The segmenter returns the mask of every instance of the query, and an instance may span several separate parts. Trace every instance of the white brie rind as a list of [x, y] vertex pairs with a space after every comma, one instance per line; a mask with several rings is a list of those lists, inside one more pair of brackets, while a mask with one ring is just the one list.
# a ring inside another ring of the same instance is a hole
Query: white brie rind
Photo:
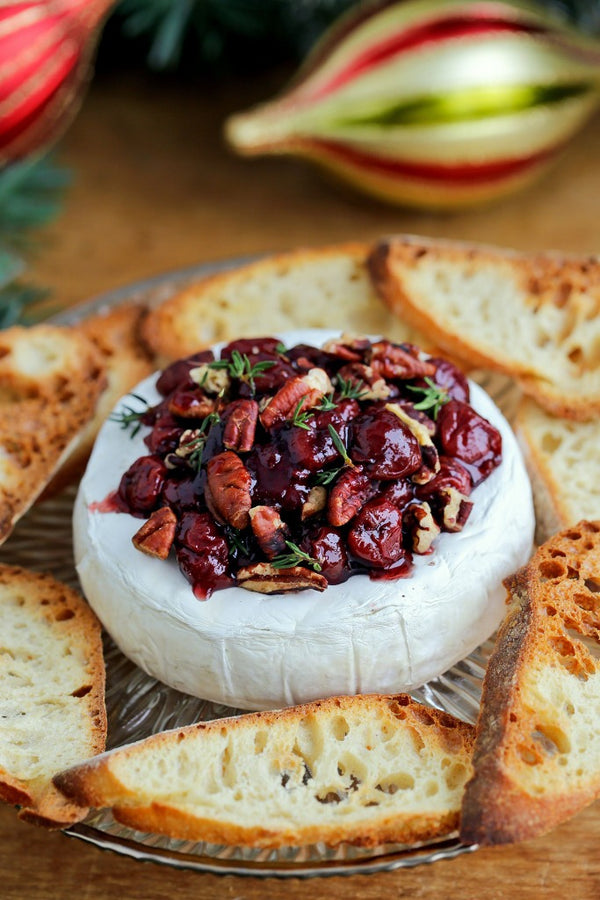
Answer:
[[[127, 514], [94, 511], [89, 506], [103, 500], [117, 488], [121, 476], [136, 458], [148, 452], [143, 442], [145, 428], [134, 438], [116, 422], [108, 420], [101, 430], [79, 490], [74, 511], [74, 541], [77, 570], [87, 599], [122, 652], [148, 673], [176, 689], [209, 700], [244, 709], [276, 708], [334, 695], [377, 692], [390, 693], [408, 691], [437, 676], [462, 659], [493, 633], [504, 615], [506, 594], [501, 581], [527, 561], [532, 549], [534, 515], [529, 480], [511, 428], [486, 393], [471, 382], [471, 405], [502, 432], [503, 462], [473, 493], [474, 508], [462, 532], [440, 534], [431, 556], [414, 556], [414, 569], [408, 578], [380, 582], [360, 574], [321, 593], [310, 590], [284, 595], [263, 595], [235, 587], [216, 591], [207, 601], [197, 600], [173, 557], [165, 562], [140, 553], [130, 541], [141, 521]], [[337, 333], [311, 329], [278, 335], [288, 347], [300, 342], [319, 345]], [[161, 399], [154, 388], [156, 374], [133, 390], [152, 405]], [[116, 406], [133, 405], [130, 396]]]

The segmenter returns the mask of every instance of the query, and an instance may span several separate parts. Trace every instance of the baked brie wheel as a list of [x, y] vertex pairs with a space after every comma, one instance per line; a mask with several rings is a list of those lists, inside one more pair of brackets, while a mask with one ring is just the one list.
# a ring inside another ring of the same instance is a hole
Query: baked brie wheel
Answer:
[[[74, 514], [74, 542], [77, 571], [88, 601], [122, 652], [149, 674], [178, 690], [232, 707], [258, 710], [293, 705], [329, 696], [410, 691], [440, 674], [466, 656], [493, 633], [503, 617], [506, 592], [501, 582], [527, 561], [532, 549], [534, 517], [529, 480], [512, 430], [490, 397], [476, 384], [469, 382], [471, 407], [497, 429], [502, 439], [502, 460], [471, 492], [472, 508], [462, 530], [439, 532], [431, 548], [415, 546], [410, 573], [387, 580], [383, 571], [373, 578], [363, 569], [340, 583], [328, 583], [325, 588], [269, 593], [241, 588], [242, 576], [200, 598], [182, 572], [172, 552], [166, 560], [140, 552], [132, 542], [143, 521], [108, 504], [122, 476], [137, 459], [149, 453], [144, 438], [149, 429], [143, 427], [134, 435], [120, 426], [118, 412], [145, 400], [151, 408], [165, 399], [156, 390], [157, 374], [143, 381], [117, 408], [117, 414], [106, 422], [97, 439], [77, 497]], [[303, 343], [315, 346], [340, 338], [337, 333], [310, 329], [276, 336], [287, 348]]]

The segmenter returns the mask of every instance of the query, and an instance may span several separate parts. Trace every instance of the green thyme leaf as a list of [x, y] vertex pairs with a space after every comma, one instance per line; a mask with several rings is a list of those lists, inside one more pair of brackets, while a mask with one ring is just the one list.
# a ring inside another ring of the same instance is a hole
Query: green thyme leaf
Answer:
[[430, 377], [426, 376], [424, 379], [428, 387], [406, 385], [409, 390], [423, 394], [422, 398], [419, 402], [414, 404], [414, 409], [422, 411], [430, 411], [435, 421], [442, 406], [446, 404], [451, 399], [446, 388], [441, 387], [434, 382]]
[[320, 411], [329, 411], [337, 408], [338, 404], [333, 401], [333, 392], [331, 392], [323, 397], [320, 404], [316, 408]]
[[300, 565], [310, 566], [315, 572], [320, 572], [322, 568], [321, 564], [315, 559], [305, 552], [297, 545], [290, 541], [285, 541], [286, 545], [291, 552], [288, 554], [282, 554], [277, 556], [271, 561], [271, 565], [277, 569], [282, 569], [291, 568]]
[[214, 425], [220, 422], [220, 415], [216, 412], [212, 412], [203, 419], [194, 437], [182, 444], [178, 447], [179, 455], [186, 457], [190, 466], [199, 472], [202, 466], [204, 449], [211, 429]]
[[305, 398], [303, 396], [297, 403], [291, 422], [292, 425], [306, 430], [310, 430], [309, 420], [315, 414], [313, 409], [302, 410], [302, 406]]
[[217, 360], [207, 363], [208, 368], [219, 369], [226, 369], [231, 378], [235, 378], [245, 382], [249, 385], [253, 394], [256, 390], [255, 381], [256, 376], [276, 365], [276, 361], [272, 360], [263, 360], [259, 361], [253, 365], [247, 355], [239, 353], [240, 352], [233, 349], [230, 360], [224, 359]]
[[325, 486], [327, 486], [332, 483], [335, 479], [343, 470], [346, 466], [342, 466], [331, 470], [325, 470], [317, 474], [315, 480], [315, 484]]
[[339, 434], [332, 424], [328, 424], [328, 429], [335, 446], [337, 450], [342, 457], [346, 466], [352, 466], [354, 465], [348, 454], [347, 450]]
[[249, 557], [250, 553], [250, 549], [246, 539], [244, 539], [240, 531], [230, 530], [227, 535], [228, 537], [229, 551], [230, 555], [240, 554], [245, 557]]
[[142, 426], [142, 419], [149, 409], [147, 401], [142, 397], [132, 392], [130, 396], [144, 405], [142, 409], [138, 409], [125, 405], [121, 411], [116, 411], [109, 416], [109, 420], [118, 423], [122, 429], [127, 430], [133, 425], [130, 438], [136, 437]]
[[346, 399], [354, 399], [359, 400], [365, 397], [368, 392], [368, 388], [366, 388], [362, 379], [359, 379], [355, 382], [349, 379], [345, 379], [338, 374], [335, 378], [341, 400]]

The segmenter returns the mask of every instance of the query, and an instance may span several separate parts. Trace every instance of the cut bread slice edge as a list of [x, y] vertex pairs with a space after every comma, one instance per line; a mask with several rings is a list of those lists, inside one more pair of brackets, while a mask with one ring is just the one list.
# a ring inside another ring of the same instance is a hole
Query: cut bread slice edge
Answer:
[[16, 326], [0, 333], [0, 543], [6, 539], [17, 521], [40, 496], [66, 457], [78, 444], [82, 430], [94, 414], [97, 402], [105, 384], [105, 369], [96, 348], [85, 336], [68, 327], [41, 324], [27, 328]]
[[600, 413], [600, 361], [597, 350], [600, 339], [600, 262], [596, 257], [574, 258], [552, 253], [530, 254], [463, 242], [400, 235], [381, 239], [372, 249], [367, 263], [376, 291], [389, 308], [466, 366], [494, 369], [517, 379], [523, 390], [554, 414], [581, 420], [592, 418]]
[[600, 517], [600, 418], [580, 422], [553, 416], [529, 398], [523, 398], [517, 410], [514, 427], [525, 460], [532, 485], [536, 512], [536, 539], [541, 544], [557, 531], [582, 519], [595, 520]]
[[460, 832], [463, 842], [490, 845], [526, 840], [548, 832], [600, 796], [600, 521], [583, 521], [555, 535], [539, 549], [528, 564], [506, 582], [510, 600], [509, 612], [501, 627], [485, 675], [473, 760], [473, 776], [466, 785], [462, 807]]
[[62, 828], [84, 817], [88, 808], [67, 799], [52, 785], [52, 776], [60, 769], [104, 750], [107, 729], [104, 696], [105, 677], [100, 624], [81, 596], [52, 577], [5, 564], [0, 569], [0, 798], [19, 807], [20, 819], [51, 828]]
[[391, 340], [413, 342], [426, 349], [433, 348], [431, 342], [389, 311], [376, 294], [370, 281], [366, 265], [370, 244], [354, 242], [313, 248], [303, 248], [271, 255], [193, 283], [149, 312], [142, 329], [143, 338], [163, 365], [221, 341], [279, 333], [300, 328], [325, 327], [353, 333], [383, 335]]
[[73, 803], [112, 808], [115, 818], [135, 829], [181, 839], [257, 847], [300, 846], [322, 841], [333, 846], [345, 842], [368, 846], [387, 842], [410, 843], [450, 833], [457, 828], [462, 788], [470, 772], [473, 727], [443, 712], [419, 705], [406, 696], [360, 695], [355, 697], [338, 697], [273, 712], [253, 713], [230, 719], [213, 721], [157, 734], [141, 742], [113, 750], [55, 776], [54, 783]]

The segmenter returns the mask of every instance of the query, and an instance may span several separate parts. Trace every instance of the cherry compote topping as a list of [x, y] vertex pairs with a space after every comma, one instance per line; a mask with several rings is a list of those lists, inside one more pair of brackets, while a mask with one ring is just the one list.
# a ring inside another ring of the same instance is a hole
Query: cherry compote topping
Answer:
[[107, 504], [94, 504], [96, 510], [124, 511], [141, 518], [160, 518], [168, 506], [178, 522], [169, 547], [199, 600], [209, 597], [215, 590], [237, 584], [270, 593], [289, 589], [297, 576], [302, 587], [342, 583], [357, 572], [377, 579], [407, 577], [414, 553], [433, 553], [436, 534], [463, 528], [473, 505], [468, 495], [501, 463], [502, 442], [498, 430], [469, 406], [469, 385], [464, 375], [447, 360], [427, 357], [412, 345], [343, 336], [319, 348], [303, 344], [287, 349], [272, 337], [237, 340], [224, 347], [218, 360], [207, 350], [169, 365], [156, 381], [162, 402], [132, 418], [130, 409], [120, 425], [146, 426], [145, 443], [149, 452], [130, 465]]

